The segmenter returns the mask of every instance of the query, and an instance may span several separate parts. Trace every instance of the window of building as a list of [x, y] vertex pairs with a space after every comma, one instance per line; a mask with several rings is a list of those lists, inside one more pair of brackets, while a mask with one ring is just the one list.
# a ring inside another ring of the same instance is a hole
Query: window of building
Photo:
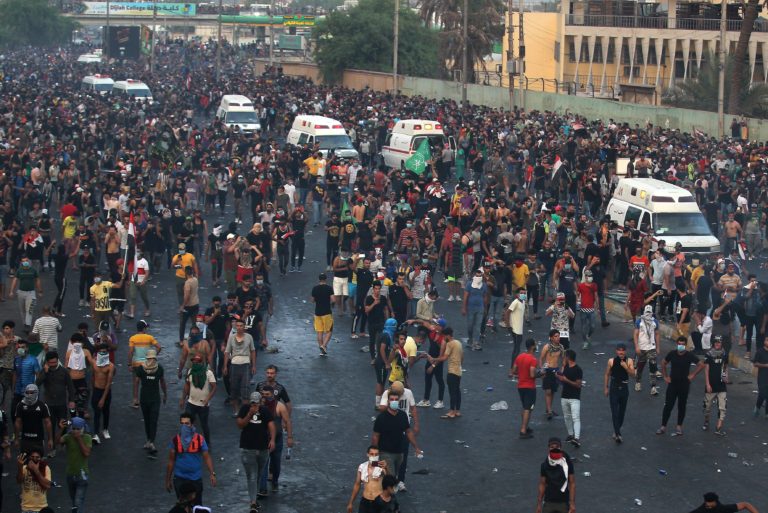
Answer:
[[606, 54], [606, 61], [609, 65], [610, 64], [614, 63], [615, 47], [615, 42], [613, 38], [610, 38], [608, 48]]
[[576, 57], [575, 44], [573, 38], [571, 38], [568, 42], [568, 46], [569, 62], [573, 63], [576, 62]]
[[594, 51], [593, 62], [596, 63], [602, 63], [603, 61], [603, 52], [602, 43], [600, 39], [597, 39], [595, 44]]
[[554, 47], [554, 58], [555, 62], [560, 62], [560, 57], [561, 45], [560, 41], [556, 41]]

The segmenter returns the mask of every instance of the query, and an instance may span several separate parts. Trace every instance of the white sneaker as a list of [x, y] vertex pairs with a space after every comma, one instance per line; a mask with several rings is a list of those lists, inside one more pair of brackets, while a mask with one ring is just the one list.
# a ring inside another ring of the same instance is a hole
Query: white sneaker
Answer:
[[95, 433], [92, 437], [93, 444], [94, 443], [98, 445], [102, 442], [101, 441], [98, 435], [96, 434]]
[[642, 386], [640, 382], [637, 382], [634, 388], [636, 392], [638, 392], [642, 390]]
[[421, 400], [415, 405], [418, 407], [429, 407], [431, 406], [431, 402], [428, 400]]
[[146, 450], [150, 448], [151, 442], [147, 441], [142, 448]]
[[450, 295], [447, 300], [448, 302], [452, 302], [454, 301], [454, 297], [451, 295]]
[[405, 485], [404, 482], [400, 481], [395, 488], [395, 492], [406, 492], [407, 490]]
[[444, 408], [444, 404], [443, 401], [437, 400], [433, 407], [435, 409], [442, 409]]
[[651, 389], [650, 394], [653, 396], [655, 396], [659, 394], [658, 390], [656, 386], [653, 386]]
[[106, 429], [104, 429], [102, 433], [102, 435], [105, 440], [109, 440], [111, 437], [109, 431]]

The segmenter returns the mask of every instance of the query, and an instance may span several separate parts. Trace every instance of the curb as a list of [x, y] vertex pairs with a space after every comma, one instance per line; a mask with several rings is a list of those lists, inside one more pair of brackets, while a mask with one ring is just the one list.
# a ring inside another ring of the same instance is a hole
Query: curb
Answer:
[[[605, 302], [606, 312], [623, 320], [628, 319], [628, 313], [625, 309], [625, 304], [606, 295]], [[749, 374], [756, 375], [756, 370], [750, 361], [732, 351], [729, 355], [729, 363], [731, 366]], [[673, 325], [667, 322], [660, 322], [661, 340], [662, 347], [666, 342], [671, 341], [674, 329]], [[658, 351], [660, 357], [663, 351]], [[669, 350], [673, 349], [670, 346]]]

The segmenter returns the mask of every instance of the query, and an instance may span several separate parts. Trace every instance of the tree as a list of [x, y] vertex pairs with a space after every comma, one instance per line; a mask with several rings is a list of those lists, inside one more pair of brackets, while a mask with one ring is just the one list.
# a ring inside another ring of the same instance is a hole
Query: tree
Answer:
[[[504, 0], [470, 0], [468, 13], [467, 46], [467, 57], [469, 65], [469, 75], [466, 82], [475, 82], [475, 63], [480, 62], [485, 70], [484, 58], [492, 52], [493, 45], [503, 37], [505, 4]], [[451, 69], [461, 69], [464, 49], [463, 34], [463, 18], [464, 0], [419, 0], [420, 17], [430, 26], [433, 22], [440, 28], [440, 51], [444, 61], [448, 62]]]
[[[748, 44], [757, 18], [759, 9], [761, 9], [760, 0], [748, 0], [745, 6], [741, 28], [734, 55], [734, 63], [732, 73], [730, 77], [731, 88], [736, 87], [744, 82], [745, 71], [747, 59]], [[734, 114], [744, 112], [739, 103], [740, 99], [738, 95], [731, 96], [727, 105], [727, 111]]]
[[[703, 61], [695, 79], [691, 78], [680, 82], [673, 88], [664, 94], [664, 103], [673, 106], [698, 110], [717, 111], [719, 65], [719, 61], [716, 55], [708, 51], [703, 57]], [[749, 86], [749, 77], [743, 76], [739, 85], [730, 81], [726, 82], [724, 102], [727, 107], [726, 112], [732, 114], [745, 114], [762, 116], [768, 108], [768, 85], [762, 83]], [[733, 76], [733, 71], [737, 62], [735, 56], [728, 55], [726, 59], [726, 76]], [[740, 110], [731, 110], [730, 106], [734, 101], [734, 96], [736, 105], [740, 105]]]
[[[346, 12], [332, 12], [328, 17], [319, 21], [313, 33], [315, 51], [314, 55], [324, 81], [330, 83], [339, 82], [344, 69], [359, 69], [392, 73], [394, 6], [393, 0], [361, 0], [358, 6]], [[403, 8], [400, 12], [399, 33], [398, 72], [407, 75], [427, 77], [438, 77], [442, 74], [439, 59], [437, 34], [425, 27], [417, 15]]]
[[64, 43], [70, 40], [72, 32], [79, 25], [73, 20], [61, 15], [57, 8], [52, 6], [45, 0], [0, 0], [0, 44], [4, 46], [22, 46], [26, 45], [39, 46], [49, 46]]

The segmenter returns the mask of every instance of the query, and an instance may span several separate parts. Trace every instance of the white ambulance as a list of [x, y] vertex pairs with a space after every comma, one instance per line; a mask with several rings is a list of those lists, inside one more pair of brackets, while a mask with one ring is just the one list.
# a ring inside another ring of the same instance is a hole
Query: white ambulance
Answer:
[[630, 220], [635, 221], [635, 229], [652, 229], [656, 240], [664, 240], [667, 248], [674, 248], [679, 241], [686, 253], [698, 253], [703, 255], [720, 252], [720, 242], [713, 234], [693, 195], [685, 189], [660, 180], [645, 178], [625, 178], [620, 180], [606, 210], [606, 214], [621, 227]]
[[317, 143], [323, 156], [327, 156], [329, 150], [333, 150], [336, 156], [343, 158], [351, 158], [358, 159], [359, 155], [341, 122], [327, 117], [312, 115], [298, 115], [295, 119], [286, 139], [287, 143], [301, 148], [306, 144], [312, 146]]
[[405, 169], [405, 163], [416, 151], [426, 138], [433, 154], [438, 159], [446, 144], [454, 153], [456, 149], [456, 143], [453, 137], [447, 137], [444, 133], [441, 125], [438, 121], [409, 119], [407, 120], [399, 120], [388, 134], [382, 147], [381, 152], [385, 165], [392, 168]]
[[230, 128], [238, 127], [243, 133], [251, 133], [261, 130], [260, 122], [252, 101], [244, 95], [224, 95], [217, 110], [216, 116]]
[[125, 97], [131, 97], [142, 100], [149, 101], [151, 104], [153, 99], [152, 94], [149, 88], [146, 84], [139, 80], [127, 79], [128, 80], [115, 81], [113, 87], [112, 94], [121, 95]]
[[96, 93], [103, 95], [109, 94], [113, 90], [114, 80], [106, 75], [95, 74], [97, 75], [89, 75], [83, 78], [81, 85], [81, 90]]

